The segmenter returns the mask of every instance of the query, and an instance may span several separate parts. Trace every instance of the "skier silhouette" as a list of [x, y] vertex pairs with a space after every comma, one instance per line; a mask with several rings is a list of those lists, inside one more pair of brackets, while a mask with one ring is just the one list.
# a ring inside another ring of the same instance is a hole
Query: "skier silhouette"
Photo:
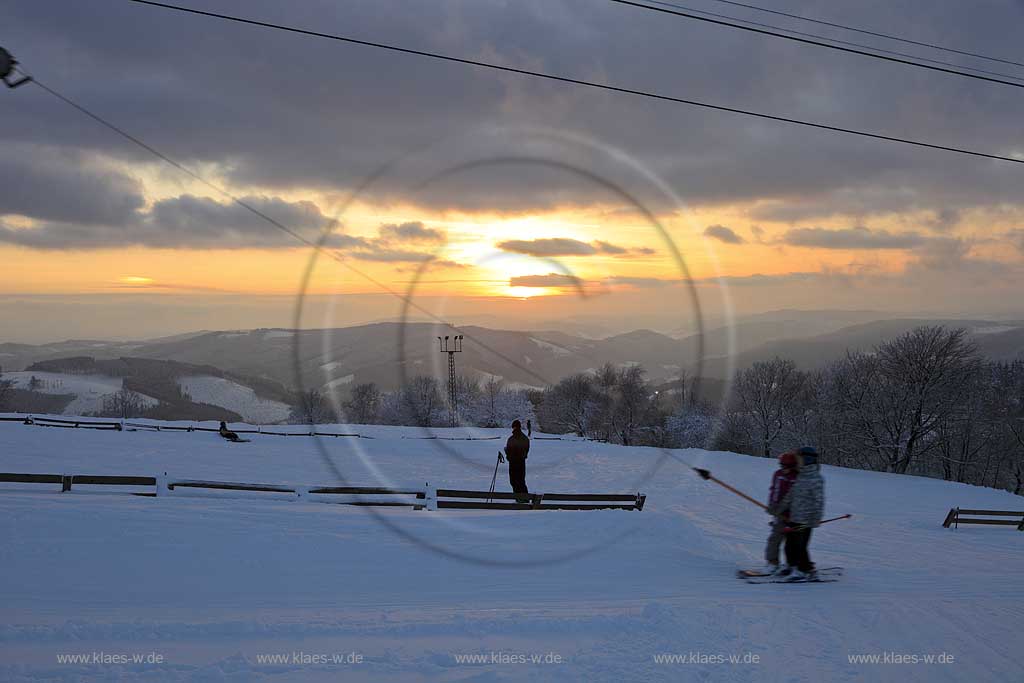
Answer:
[[517, 496], [517, 501], [521, 503], [530, 503], [529, 493], [526, 482], [526, 462], [530, 446], [530, 439], [522, 430], [522, 426], [520, 420], [515, 420], [512, 424], [512, 434], [507, 440], [505, 452], [509, 468], [509, 479], [513, 492], [521, 495]]

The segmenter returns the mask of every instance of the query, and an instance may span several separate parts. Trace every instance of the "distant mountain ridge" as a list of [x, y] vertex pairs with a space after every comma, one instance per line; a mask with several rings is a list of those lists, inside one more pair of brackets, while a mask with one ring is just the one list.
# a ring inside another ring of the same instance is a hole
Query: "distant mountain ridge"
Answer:
[[88, 356], [99, 360], [125, 357], [169, 361], [211, 368], [240, 377], [252, 386], [262, 379], [282, 390], [341, 388], [374, 381], [383, 389], [393, 389], [406, 377], [420, 374], [445, 375], [447, 358], [438, 349], [437, 336], [463, 333], [467, 339], [455, 362], [460, 373], [479, 378], [500, 377], [514, 386], [542, 387], [572, 373], [593, 370], [608, 362], [618, 365], [642, 364], [653, 383], [670, 382], [684, 372], [693, 375], [702, 356], [705, 377], [723, 379], [728, 372], [730, 348], [735, 369], [776, 356], [793, 359], [801, 369], [816, 368], [845, 354], [848, 349], [863, 350], [923, 324], [967, 328], [982, 354], [989, 359], [1008, 360], [1024, 357], [1024, 321], [894, 318], [843, 325], [851, 316], [841, 312], [817, 322], [805, 311], [788, 321], [783, 311], [770, 318], [746, 319], [731, 328], [721, 327], [680, 339], [650, 330], [638, 330], [597, 340], [558, 331], [505, 330], [465, 325], [458, 330], [438, 324], [385, 322], [326, 330], [269, 329], [200, 332], [144, 342], [70, 341], [45, 345], [0, 344], [0, 365], [14, 371], [39, 362], [72, 356]]

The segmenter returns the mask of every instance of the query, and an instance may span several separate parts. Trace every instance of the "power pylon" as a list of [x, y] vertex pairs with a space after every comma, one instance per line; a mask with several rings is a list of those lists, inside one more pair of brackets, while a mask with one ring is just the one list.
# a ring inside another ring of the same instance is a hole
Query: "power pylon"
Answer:
[[455, 353], [462, 352], [462, 347], [463, 335], [447, 336], [441, 337], [437, 337], [439, 344], [439, 351], [448, 354], [448, 386], [450, 421], [450, 426], [453, 427], [457, 426], [457, 393], [455, 359]]

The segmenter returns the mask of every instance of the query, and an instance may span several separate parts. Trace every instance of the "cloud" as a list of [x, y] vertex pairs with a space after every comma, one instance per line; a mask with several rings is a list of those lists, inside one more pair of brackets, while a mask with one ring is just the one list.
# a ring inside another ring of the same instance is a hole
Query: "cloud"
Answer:
[[921, 246], [928, 240], [917, 232], [893, 233], [883, 230], [873, 231], [863, 226], [843, 229], [811, 228], [798, 228], [789, 230], [780, 238], [781, 243], [791, 246], [827, 249], [906, 249]]
[[379, 233], [382, 238], [406, 242], [440, 243], [446, 241], [446, 234], [440, 230], [425, 227], [423, 223], [418, 221], [395, 224], [385, 224], [380, 226]]
[[[87, 223], [76, 221], [43, 221], [31, 227], [14, 228], [0, 222], [0, 242], [43, 250], [98, 249], [137, 246], [186, 249], [233, 248], [302, 247], [302, 242], [237, 204], [219, 202], [211, 198], [186, 194], [156, 202], [148, 212], [135, 212], [121, 222]], [[314, 240], [332, 223], [313, 202], [305, 201], [290, 202], [279, 198], [254, 195], [240, 198], [245, 203], [309, 240]], [[346, 240], [343, 236], [331, 237], [332, 241]]]
[[925, 222], [926, 227], [935, 232], [943, 233], [948, 232], [954, 228], [961, 222], [962, 218], [961, 211], [951, 208], [943, 208], [934, 212], [934, 216]]
[[415, 262], [432, 261], [438, 258], [434, 254], [412, 251], [388, 249], [384, 248], [372, 248], [368, 250], [353, 251], [348, 254], [352, 257], [359, 260], [381, 262]]
[[532, 240], [509, 240], [498, 243], [496, 247], [505, 251], [539, 257], [566, 256], [591, 255], [597, 253], [597, 249], [593, 246], [584, 242], [569, 238], [541, 238]]
[[99, 167], [85, 155], [72, 152], [62, 154], [50, 148], [12, 144], [0, 158], [0, 216], [23, 216], [42, 222], [72, 222], [83, 225], [102, 225], [134, 222], [145, 204], [142, 183], [126, 174]]
[[531, 240], [506, 240], [495, 245], [500, 249], [505, 251], [539, 257], [572, 256], [580, 256], [600, 254], [619, 256], [624, 256], [632, 252], [643, 254], [654, 253], [654, 250], [646, 248], [635, 248], [631, 249], [605, 241], [598, 240], [588, 243], [570, 238], [540, 238]]
[[607, 254], [618, 255], [627, 254], [628, 249], [605, 241], [597, 240], [592, 243], [597, 251]]
[[728, 244], [741, 244], [745, 243], [745, 239], [743, 238], [730, 228], [721, 224], [716, 224], [707, 227], [704, 232], [705, 236], [722, 242]]
[[536, 275], [516, 276], [509, 279], [509, 287], [536, 287], [543, 288], [566, 287], [579, 287], [583, 281], [579, 278], [569, 275], [557, 273], [550, 273], [542, 275]]
[[667, 286], [680, 284], [680, 280], [663, 279], [659, 278], [651, 277], [611, 276], [604, 281], [611, 286], [619, 285], [638, 288], [650, 288]]
[[[95, 73], [118, 74], [89, 90], [90, 104], [148, 143], [171, 154], [189, 168], [214, 169], [232, 190], [293, 197], [296, 190], [350, 191], [389, 162], [443, 140], [423, 156], [423, 167], [441, 172], [466, 159], [496, 160], [509, 150], [540, 157], [551, 151], [520, 131], [540, 125], [621, 149], [641, 167], [654, 170], [691, 205], [750, 202], [752, 220], [809, 221], [842, 214], [854, 222], [879, 213], [937, 211], [996, 205], [1023, 206], [1018, 177], [1002, 164], [701, 110], [360, 48], [191, 18], [146, 7], [69, 3], [58, 23], [45, 3], [25, 3], [4, 10], [4, 28], [33, 48], [32, 67], [40, 74], [65, 72], [69, 53]], [[964, 140], [963, 121], [985, 121], [969, 130], [972, 148], [1013, 153], [1024, 113], [1024, 101], [989, 85], [881, 66], [874, 60], [809, 59], [806, 49], [723, 30], [710, 39], [706, 29], [609, 3], [579, 12], [546, 11], [547, 2], [473, 3], [445, 0], [412, 6], [392, 0], [348, 5], [313, 0], [301, 20], [310, 26], [344, 24], [354, 33], [437, 50], [581, 76], [593, 74], [612, 84], [700, 94], [710, 102], [754, 102], [767, 113], [791, 114], [800, 102], [802, 116], [833, 124], [939, 141]], [[124, 226], [142, 207], [135, 171], [153, 163], [152, 157], [71, 110], [19, 95], [4, 112], [1, 210], [48, 222]], [[620, 202], [597, 184], [573, 180], [568, 173], [495, 164], [410, 195], [408, 179], [387, 173], [367, 190], [365, 200], [381, 204], [403, 200], [438, 209], [467, 207], [510, 212], [579, 205], [618, 210]], [[884, 15], [894, 26], [912, 23], [932, 35], [954, 34], [998, 52], [1018, 49], [1019, 8], [1013, 3], [994, 3], [981, 17], [969, 3], [954, 3], [924, 18], [908, 4], [888, 3]], [[571, 163], [643, 196], [643, 180], [606, 159], [572, 157]], [[244, 3], [251, 15], [295, 24], [286, 5], [268, 0]], [[508, 132], [501, 146], [464, 135], [484, 121]], [[10, 153], [14, 144], [60, 148], [63, 160]], [[699, 58], [705, 67], [680, 74], [676, 66]], [[90, 192], [82, 179], [100, 179], [98, 192]], [[193, 37], [187, 51], [180, 50], [183, 32]]]

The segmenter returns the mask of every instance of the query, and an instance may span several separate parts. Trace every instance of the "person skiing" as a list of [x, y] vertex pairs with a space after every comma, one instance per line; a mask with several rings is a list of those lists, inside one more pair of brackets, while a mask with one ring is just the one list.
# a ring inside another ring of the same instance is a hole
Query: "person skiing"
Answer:
[[234, 441], [236, 442], [240, 440], [238, 434], [232, 431], [228, 430], [227, 426], [225, 421], [220, 421], [220, 424], [218, 432], [221, 437], [230, 441]]
[[796, 452], [799, 469], [797, 477], [787, 494], [782, 498], [781, 509], [789, 511], [789, 523], [785, 530], [785, 546], [786, 560], [792, 571], [790, 575], [793, 580], [813, 580], [816, 576], [815, 565], [811, 560], [807, 549], [812, 531], [822, 520], [825, 502], [824, 483], [818, 462], [818, 452], [812, 447], [806, 446], [801, 448]]
[[505, 455], [508, 461], [510, 485], [516, 494], [525, 494], [516, 498], [519, 503], [530, 503], [526, 481], [526, 462], [530, 446], [530, 439], [522, 430], [522, 425], [518, 419], [512, 422], [512, 435], [508, 438], [505, 449]]
[[764, 573], [779, 575], [788, 575], [788, 568], [780, 566], [780, 549], [785, 538], [784, 530], [788, 524], [788, 509], [781, 506], [797, 477], [797, 453], [794, 449], [779, 455], [779, 469], [772, 475], [767, 511], [773, 518], [770, 524], [771, 530], [765, 548], [765, 557], [766, 565]]

